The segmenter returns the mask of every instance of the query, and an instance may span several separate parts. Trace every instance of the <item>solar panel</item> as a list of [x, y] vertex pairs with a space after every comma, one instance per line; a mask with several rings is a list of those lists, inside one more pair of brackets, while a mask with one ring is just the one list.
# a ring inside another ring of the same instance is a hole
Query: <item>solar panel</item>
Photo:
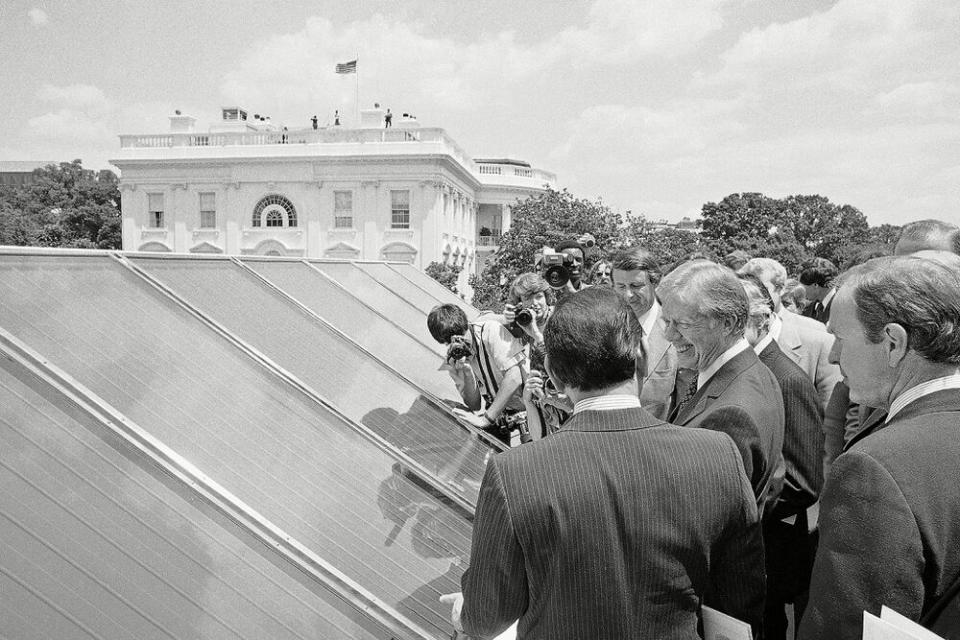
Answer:
[[[475, 504], [486, 457], [492, 449], [417, 387], [360, 350], [344, 338], [301, 311], [287, 296], [262, 283], [258, 277], [232, 261], [217, 258], [193, 259], [153, 257], [131, 259], [135, 264], [171, 288], [184, 299], [314, 389], [347, 417], [366, 426], [410, 455], [470, 504]], [[430, 366], [435, 371], [438, 358], [431, 361]]]
[[351, 263], [308, 260], [308, 263], [340, 284], [363, 302], [390, 319], [407, 331], [413, 334], [421, 333], [429, 337], [426, 325], [426, 313]]
[[479, 315], [478, 310], [465, 302], [456, 294], [413, 265], [406, 263], [388, 263], [389, 268], [400, 274], [414, 284], [436, 298], [442, 303], [451, 303], [460, 305], [471, 319]]
[[103, 256], [0, 255], [0, 325], [189, 461], [304, 546], [315, 551], [380, 599], [438, 638], [449, 635], [448, 608], [436, 601], [441, 593], [457, 590], [462, 564], [469, 552], [470, 526], [464, 516], [429, 491], [421, 489], [395, 457], [384, 451], [329, 410], [299, 393], [114, 260]]
[[355, 266], [371, 276], [398, 295], [407, 300], [426, 314], [434, 307], [442, 303], [440, 299], [428, 293], [392, 269], [386, 263], [373, 263], [355, 262]]
[[83, 424], [6, 371], [0, 371], [0, 576], [2, 636], [23, 640], [80, 637], [137, 638], [157, 637], [188, 638], [386, 638], [391, 633], [320, 585], [308, 585], [274, 564], [243, 539], [238, 527], [224, 518], [215, 518], [169, 487], [132, 454], [124, 455], [105, 441], [102, 431], [88, 420]]

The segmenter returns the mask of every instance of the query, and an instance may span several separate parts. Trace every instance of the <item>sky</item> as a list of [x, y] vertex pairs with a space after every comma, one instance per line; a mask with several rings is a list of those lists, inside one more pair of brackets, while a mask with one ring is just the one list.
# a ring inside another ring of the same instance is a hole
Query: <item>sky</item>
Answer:
[[[339, 108], [346, 126], [355, 122], [358, 89], [362, 109], [377, 101], [397, 114], [413, 112], [423, 126], [443, 127], [473, 157], [513, 157], [558, 174], [558, 184], [579, 197], [601, 200], [615, 211], [641, 213], [651, 220], [697, 217], [703, 204], [736, 192], [759, 191], [768, 195], [815, 194], [859, 208], [873, 226], [932, 217], [960, 223], [960, 4], [954, 0], [611, 0], [345, 1], [0, 0], [0, 111], [7, 121], [0, 134], [0, 160], [82, 160], [88, 168], [107, 168], [119, 150], [119, 134], [166, 132], [174, 108], [197, 117], [201, 131], [219, 118], [222, 106], [239, 106], [291, 127], [306, 126], [314, 113], [325, 124]], [[334, 74], [335, 64], [358, 58], [358, 76]]]

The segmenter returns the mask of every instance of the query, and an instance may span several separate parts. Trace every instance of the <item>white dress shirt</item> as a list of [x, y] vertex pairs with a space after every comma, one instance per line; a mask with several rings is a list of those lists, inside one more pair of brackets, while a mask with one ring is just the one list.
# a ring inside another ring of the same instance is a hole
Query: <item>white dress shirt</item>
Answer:
[[960, 372], [950, 375], [934, 379], [915, 386], [903, 392], [892, 402], [886, 418], [885, 423], [889, 423], [893, 417], [909, 404], [923, 397], [942, 390], [951, 389], [960, 389]]
[[750, 345], [745, 339], [741, 338], [731, 347], [722, 354], [710, 365], [702, 371], [698, 372], [698, 389], [702, 389], [707, 382], [711, 379], [722, 366], [744, 351], [750, 349]]
[[575, 404], [572, 413], [575, 414], [588, 410], [597, 411], [607, 411], [631, 408], [638, 408], [641, 406], [637, 395], [631, 394], [609, 394], [582, 399]]

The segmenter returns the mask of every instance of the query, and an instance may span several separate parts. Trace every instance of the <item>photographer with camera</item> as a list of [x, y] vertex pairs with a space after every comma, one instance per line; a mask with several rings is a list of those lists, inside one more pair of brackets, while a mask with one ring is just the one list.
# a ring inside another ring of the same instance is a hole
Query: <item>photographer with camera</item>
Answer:
[[523, 342], [512, 335], [508, 327], [495, 316], [485, 315], [470, 323], [461, 307], [453, 304], [442, 304], [432, 309], [426, 321], [431, 335], [438, 342], [448, 346], [443, 368], [449, 372], [468, 410], [455, 409], [456, 414], [464, 421], [488, 432], [509, 445], [511, 432], [523, 418], [524, 405], [520, 393], [528, 357]]
[[544, 279], [554, 291], [558, 301], [562, 299], [568, 294], [583, 290], [591, 286], [582, 280], [585, 258], [585, 249], [592, 249], [597, 243], [591, 234], [585, 233], [576, 240], [567, 240], [557, 243], [552, 253], [545, 251], [541, 262], [541, 272]]

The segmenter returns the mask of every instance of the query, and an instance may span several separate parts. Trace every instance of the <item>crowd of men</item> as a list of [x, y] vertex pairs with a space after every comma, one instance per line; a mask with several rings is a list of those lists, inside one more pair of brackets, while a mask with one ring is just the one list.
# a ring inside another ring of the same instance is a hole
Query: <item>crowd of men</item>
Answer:
[[471, 323], [456, 305], [440, 305], [429, 314], [428, 327], [436, 341], [449, 345], [446, 365], [466, 405], [460, 417], [515, 447], [490, 459], [480, 490], [470, 563], [462, 578], [462, 594], [450, 595], [455, 629], [474, 638], [494, 638], [517, 620], [519, 638], [699, 638], [703, 605], [750, 623], [757, 639], [785, 640], [790, 610], [798, 639], [860, 639], [864, 610], [877, 615], [884, 604], [948, 639], [960, 637], [960, 229], [929, 219], [905, 225], [891, 256], [870, 257], [840, 273], [831, 262], [819, 258], [804, 266], [793, 285], [784, 266], [772, 259], [730, 254], [722, 264], [696, 257], [666, 269], [643, 246], [621, 251], [584, 272], [585, 237], [544, 251], [536, 269], [515, 279], [504, 314], [484, 314]]

